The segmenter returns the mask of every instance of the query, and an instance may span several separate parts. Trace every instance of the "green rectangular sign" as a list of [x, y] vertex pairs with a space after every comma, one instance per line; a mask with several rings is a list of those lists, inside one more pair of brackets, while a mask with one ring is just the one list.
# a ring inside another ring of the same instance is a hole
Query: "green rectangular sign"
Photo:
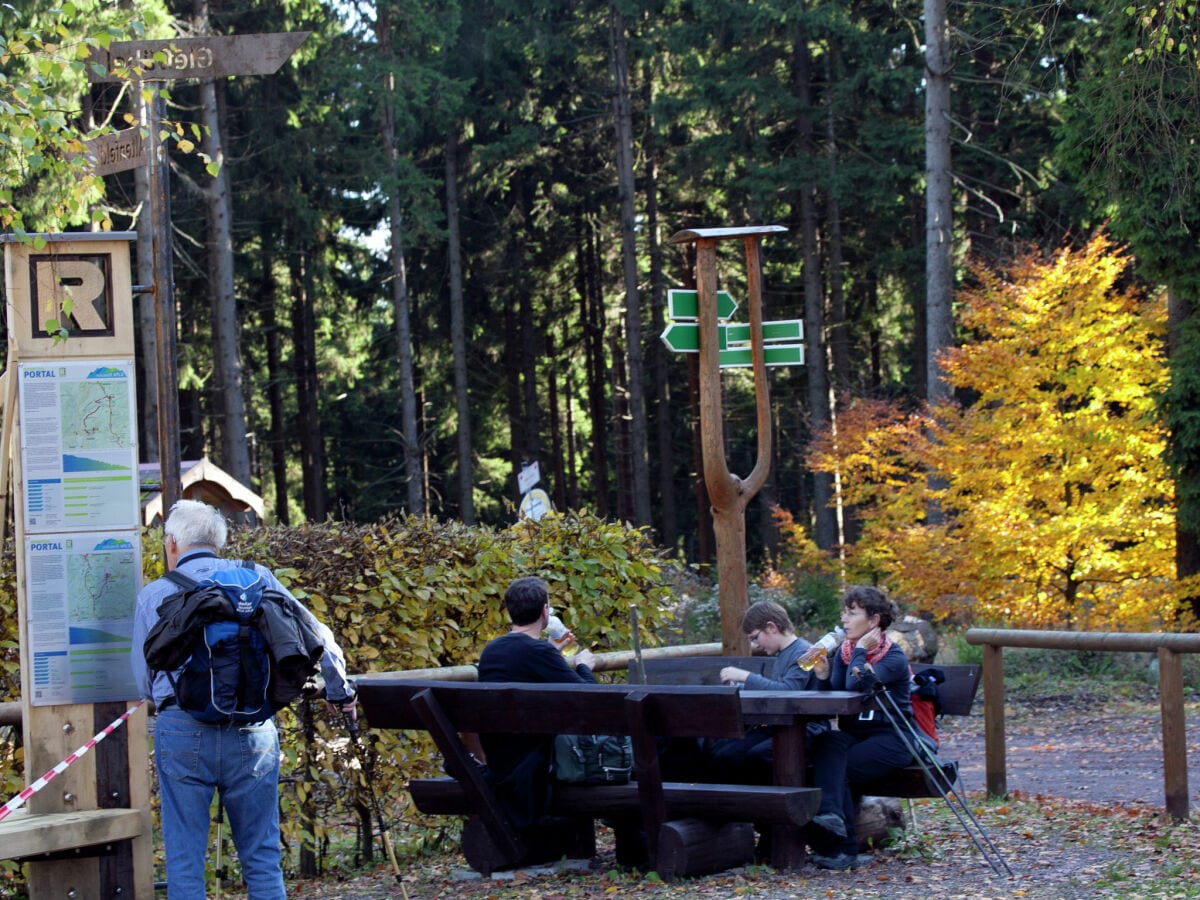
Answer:
[[[803, 345], [766, 345], [764, 349], [764, 358], [766, 366], [802, 365], [804, 361], [804, 350]], [[752, 365], [752, 352], [749, 346], [723, 350], [718, 353], [720, 368], [739, 367], [748, 367]]]
[[[803, 340], [803, 321], [793, 319], [764, 322], [762, 328], [764, 342], [793, 342]], [[730, 323], [725, 325], [728, 344], [734, 345], [744, 343], [749, 344], [751, 340], [750, 324], [745, 323]]]
[[[698, 294], [697, 290], [672, 289], [668, 291], [668, 319], [698, 319]], [[717, 291], [718, 319], [724, 320], [729, 318], [737, 311], [737, 304], [729, 293], [722, 291]]]

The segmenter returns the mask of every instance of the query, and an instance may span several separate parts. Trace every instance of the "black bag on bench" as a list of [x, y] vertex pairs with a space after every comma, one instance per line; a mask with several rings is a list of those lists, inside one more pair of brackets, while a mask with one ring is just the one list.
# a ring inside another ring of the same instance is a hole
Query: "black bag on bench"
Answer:
[[553, 776], [558, 782], [586, 784], [624, 784], [630, 782], [633, 763], [632, 743], [629, 736], [593, 735], [557, 735], [554, 743]]

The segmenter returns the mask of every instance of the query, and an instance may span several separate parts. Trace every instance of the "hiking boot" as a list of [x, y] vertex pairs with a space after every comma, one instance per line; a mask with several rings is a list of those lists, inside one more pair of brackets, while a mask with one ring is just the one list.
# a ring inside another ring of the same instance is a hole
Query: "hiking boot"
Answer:
[[845, 823], [842, 817], [836, 813], [831, 812], [819, 814], [813, 817], [812, 822], [826, 831], [840, 838], [846, 838], [847, 834]]
[[871, 857], [865, 854], [855, 855], [844, 853], [840, 853], [830, 856], [811, 854], [810, 859], [820, 869], [839, 871], [856, 869], [871, 862]]

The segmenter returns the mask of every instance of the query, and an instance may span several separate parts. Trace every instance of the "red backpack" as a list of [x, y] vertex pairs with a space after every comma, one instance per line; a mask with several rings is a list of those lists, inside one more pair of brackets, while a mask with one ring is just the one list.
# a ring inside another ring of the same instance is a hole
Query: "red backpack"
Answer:
[[938, 747], [939, 741], [936, 719], [942, 714], [942, 706], [938, 685], [945, 681], [945, 676], [941, 669], [934, 668], [926, 668], [917, 673], [911, 675], [912, 689], [911, 697], [913, 717], [918, 729], [932, 744], [935, 751]]

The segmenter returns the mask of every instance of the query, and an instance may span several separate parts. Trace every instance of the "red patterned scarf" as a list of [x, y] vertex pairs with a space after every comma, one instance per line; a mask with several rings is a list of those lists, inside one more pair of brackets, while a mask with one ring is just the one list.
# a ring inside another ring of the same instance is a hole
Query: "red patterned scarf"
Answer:
[[[885, 630], [879, 644], [872, 650], [868, 651], [867, 662], [873, 666], [886, 655], [893, 644], [892, 640]], [[855, 642], [848, 639], [842, 643], [840, 650], [844, 664], [849, 665], [854, 648]]]

